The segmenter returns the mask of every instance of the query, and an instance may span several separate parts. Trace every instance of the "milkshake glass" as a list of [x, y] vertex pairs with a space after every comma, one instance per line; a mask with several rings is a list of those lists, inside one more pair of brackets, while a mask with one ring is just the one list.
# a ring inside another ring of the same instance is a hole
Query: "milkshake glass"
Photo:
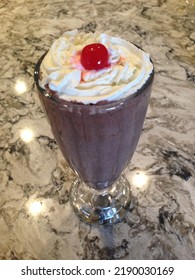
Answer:
[[88, 223], [109, 224], [115, 223], [122, 220], [131, 202], [131, 189], [127, 180], [123, 174], [135, 151], [142, 129], [149, 101], [154, 73], [152, 69], [143, 85], [132, 94], [128, 95], [112, 100], [99, 100], [95, 103], [84, 103], [79, 101], [62, 99], [57, 93], [47, 86], [44, 87], [40, 85], [40, 78], [42, 74], [40, 69], [46, 53], [41, 57], [36, 65], [34, 77], [39, 97], [48, 119], [54, 136], [62, 153], [69, 165], [76, 174], [77, 178], [72, 185], [70, 193], [70, 202], [74, 210], [82, 220]]

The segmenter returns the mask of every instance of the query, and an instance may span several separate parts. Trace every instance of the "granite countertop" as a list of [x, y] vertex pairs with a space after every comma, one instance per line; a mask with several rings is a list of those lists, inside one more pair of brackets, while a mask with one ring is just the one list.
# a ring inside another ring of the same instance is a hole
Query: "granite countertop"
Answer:
[[[0, 72], [1, 86], [0, 121], [1, 125], [0, 136], [0, 259], [195, 259], [195, 67], [195, 38], [194, 25], [190, 23], [186, 14], [185, 1], [178, 0], [148, 1], [112, 0], [79, 0], [75, 1], [53, 0], [18, 0], [12, 1], [2, 0], [0, 4], [0, 19], [1, 23], [0, 42]], [[125, 173], [131, 185], [133, 197], [131, 205], [123, 222], [112, 226], [94, 226], [88, 225], [79, 220], [72, 210], [69, 203], [69, 189], [75, 176], [63, 158], [53, 137], [35, 92], [33, 77], [34, 65], [55, 39], [65, 31], [76, 28], [88, 31], [108, 31], [113, 35], [122, 37], [139, 45], [151, 54], [155, 67], [155, 79], [149, 108], [141, 137], [134, 156]]]

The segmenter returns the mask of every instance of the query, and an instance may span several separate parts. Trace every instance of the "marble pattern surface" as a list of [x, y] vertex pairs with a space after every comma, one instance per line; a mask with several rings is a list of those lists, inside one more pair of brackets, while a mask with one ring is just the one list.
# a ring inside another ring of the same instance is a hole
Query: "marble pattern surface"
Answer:
[[[135, 1], [127, 0], [79, 0], [75, 1], [53, 0], [14, 0], [0, 0], [0, 20], [1, 24], [0, 41], [0, 123], [1, 127], [0, 134], [0, 259], [195, 259], [195, 54], [195, 28], [186, 15], [185, 1], [179, 0], [149, 1], [139, 0]], [[34, 65], [40, 56], [48, 49], [52, 42], [64, 32], [76, 28], [87, 31], [108, 31], [113, 35], [122, 37], [139, 45], [151, 54], [155, 67], [155, 78], [151, 100], [143, 130], [136, 152], [125, 173], [131, 185], [133, 197], [132, 203], [123, 222], [112, 226], [91, 226], [80, 221], [72, 211], [69, 202], [69, 191], [74, 175], [63, 158], [53, 137], [35, 92], [33, 77]]]

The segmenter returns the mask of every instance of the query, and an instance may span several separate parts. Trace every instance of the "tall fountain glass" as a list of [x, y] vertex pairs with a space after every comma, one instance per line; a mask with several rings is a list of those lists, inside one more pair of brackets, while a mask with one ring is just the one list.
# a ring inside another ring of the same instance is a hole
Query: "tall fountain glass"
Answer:
[[70, 102], [60, 99], [54, 92], [41, 88], [39, 84], [40, 74], [40, 67], [44, 54], [35, 66], [34, 78], [40, 100], [49, 122], [54, 136], [64, 157], [73, 171], [77, 174], [77, 178], [72, 184], [70, 195], [70, 202], [74, 210], [81, 219], [90, 224], [111, 224], [121, 221], [130, 205], [131, 199], [131, 189], [128, 181], [123, 174], [135, 151], [142, 129], [150, 97], [154, 73], [152, 73], [142, 88], [134, 94], [122, 99], [111, 102], [101, 102], [95, 105], [91, 104], [88, 105], [79, 103]]

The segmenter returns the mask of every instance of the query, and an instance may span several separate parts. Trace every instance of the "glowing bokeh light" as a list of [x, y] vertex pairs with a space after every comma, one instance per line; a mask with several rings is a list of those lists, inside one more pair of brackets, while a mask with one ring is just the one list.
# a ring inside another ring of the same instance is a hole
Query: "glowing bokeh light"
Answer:
[[43, 209], [43, 206], [41, 202], [39, 201], [34, 201], [30, 203], [29, 206], [29, 211], [31, 215], [35, 216], [41, 213]]
[[18, 80], [15, 85], [15, 89], [18, 94], [22, 94], [26, 92], [27, 90], [27, 86], [25, 82], [20, 80]]
[[28, 143], [32, 141], [34, 137], [33, 131], [30, 129], [26, 128], [22, 130], [20, 134], [20, 138], [25, 142]]
[[148, 176], [143, 172], [136, 172], [133, 176], [132, 180], [134, 185], [138, 187], [142, 187], [146, 185], [147, 185], [148, 181]]

